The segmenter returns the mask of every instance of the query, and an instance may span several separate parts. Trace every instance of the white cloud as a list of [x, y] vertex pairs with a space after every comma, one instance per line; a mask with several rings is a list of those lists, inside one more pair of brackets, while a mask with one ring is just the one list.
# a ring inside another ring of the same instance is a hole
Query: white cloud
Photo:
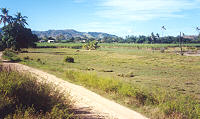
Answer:
[[112, 19], [116, 19], [128, 21], [139, 20], [149, 20], [157, 18], [163, 18], [180, 17], [184, 17], [184, 14], [181, 12], [185, 10], [193, 9], [197, 8], [199, 6], [200, 0], [101, 0], [99, 5], [100, 9], [96, 14], [102, 17]]
[[99, 32], [103, 32], [117, 35], [121, 36], [125, 36], [131, 33], [133, 33], [132, 29], [131, 31], [132, 27], [133, 26], [128, 25], [130, 26], [128, 26], [122, 23], [118, 22], [110, 22], [94, 21], [96, 22], [92, 22], [85, 24], [83, 24], [79, 25], [79, 30], [87, 32], [94, 32], [92, 31]]
[[[186, 16], [193, 13], [189, 10], [199, 10], [200, 6], [200, 0], [94, 0], [96, 5], [95, 6], [94, 21], [90, 21], [90, 23], [79, 25], [80, 30], [85, 31], [90, 31], [105, 32], [118, 35], [120, 36], [124, 36], [134, 34], [147, 34], [147, 30], [148, 25], [144, 26], [140, 25], [139, 29], [136, 24], [139, 23], [143, 23], [141, 22], [133, 22], [136, 21], [147, 21], [146, 23], [150, 20], [155, 20], [162, 24], [163, 23], [159, 22], [160, 19], [181, 18], [186, 18], [189, 16]], [[160, 28], [158, 24], [157, 29], [157, 31], [155, 27], [155, 32], [159, 32]], [[89, 0], [79, 0], [82, 1], [91, 1]], [[178, 27], [179, 31], [181, 30]]]

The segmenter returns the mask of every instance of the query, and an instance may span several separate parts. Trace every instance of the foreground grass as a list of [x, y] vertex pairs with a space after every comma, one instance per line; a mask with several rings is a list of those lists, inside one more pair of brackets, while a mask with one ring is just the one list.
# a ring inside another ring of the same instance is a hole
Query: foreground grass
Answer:
[[[71, 70], [67, 70], [66, 73], [66, 77], [72, 81], [80, 84], [90, 88], [92, 89], [99, 90], [106, 92], [106, 94], [111, 94], [116, 99], [125, 104], [129, 105], [135, 105], [139, 107], [142, 106], [148, 106], [152, 108], [159, 108], [159, 110], [153, 114], [152, 113], [153, 118], [158, 118], [189, 119], [198, 119], [200, 114], [200, 105], [198, 101], [193, 98], [189, 96], [183, 95], [176, 93], [157, 88], [153, 89], [153, 92], [148, 92], [147, 88], [141, 87], [137, 85], [131, 85], [128, 83], [118, 80], [112, 78], [104, 77], [100, 77], [98, 76], [94, 73], [87, 73], [79, 71]], [[149, 113], [151, 113], [150, 110]]]
[[0, 69], [0, 118], [3, 119], [3, 118], [8, 119], [39, 119], [37, 118], [44, 119], [67, 119], [72, 117], [72, 113], [67, 109], [70, 108], [71, 103], [68, 98], [67, 100], [64, 96], [64, 94], [60, 93], [53, 88], [52, 85], [43, 83], [38, 83], [33, 77], [14, 71], [9, 70], [9, 68], [5, 69], [4, 70], [1, 66]]
[[[24, 61], [21, 63], [44, 70], [57, 76], [84, 86], [103, 95], [142, 113], [147, 115], [148, 117], [157, 118], [198, 118], [200, 107], [199, 103], [200, 97], [199, 81], [200, 73], [200, 69], [199, 65], [200, 57], [194, 57], [180, 56], [173, 53], [161, 53], [158, 51], [152, 51], [141, 49], [131, 49], [122, 47], [114, 48], [109, 48], [101, 48], [96, 51], [92, 51], [68, 49], [56, 48], [58, 49], [29, 49], [27, 53], [23, 53], [19, 54], [20, 58]], [[65, 63], [63, 59], [67, 56], [73, 57], [75, 59], [75, 63]]]

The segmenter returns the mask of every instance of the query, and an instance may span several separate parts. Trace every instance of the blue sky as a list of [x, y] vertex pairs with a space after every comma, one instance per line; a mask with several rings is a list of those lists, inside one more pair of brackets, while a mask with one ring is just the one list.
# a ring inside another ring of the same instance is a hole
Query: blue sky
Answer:
[[0, 8], [4, 7], [9, 9], [10, 15], [14, 15], [17, 12], [21, 12], [23, 15], [28, 16], [28, 20], [29, 26], [32, 30], [67, 29], [74, 29], [79, 31], [90, 32], [104, 32], [114, 34], [119, 36], [134, 35], [150, 35], [152, 32], [162, 34], [161, 26], [165, 26], [167, 30], [164, 31], [164, 35], [178, 35], [180, 31], [186, 34], [191, 35], [198, 34], [194, 27], [200, 26], [200, 0], [0, 0]]

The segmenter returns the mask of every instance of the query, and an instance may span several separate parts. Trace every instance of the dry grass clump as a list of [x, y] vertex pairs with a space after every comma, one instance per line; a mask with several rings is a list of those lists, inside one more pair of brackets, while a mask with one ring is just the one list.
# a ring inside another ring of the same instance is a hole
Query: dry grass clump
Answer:
[[36, 79], [32, 77], [29, 75], [23, 74], [16, 71], [7, 70], [0, 67], [0, 118], [15, 119], [39, 119], [37, 118], [46, 119], [62, 119], [71, 118], [72, 116], [71, 112], [68, 110], [71, 106], [70, 107], [71, 103], [70, 100], [65, 97], [64, 95], [54, 88], [51, 84], [41, 83], [36, 82]]

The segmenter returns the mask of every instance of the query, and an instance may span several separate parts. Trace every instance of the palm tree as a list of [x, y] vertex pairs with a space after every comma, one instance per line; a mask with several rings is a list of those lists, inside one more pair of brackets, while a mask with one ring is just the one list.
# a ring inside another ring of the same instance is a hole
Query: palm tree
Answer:
[[151, 39], [154, 44], [156, 40], [156, 37], [152, 31], [151, 35]]
[[8, 14], [8, 10], [5, 8], [1, 8], [2, 15], [0, 15], [0, 25], [3, 21], [5, 27], [7, 21], [8, 24], [9, 22], [10, 24], [12, 20], [12, 16], [9, 16]]
[[157, 38], [160, 38], [160, 35], [158, 33], [156, 34]]
[[200, 28], [198, 27], [196, 27], [196, 31], [199, 33], [198, 36], [200, 33]]
[[25, 24], [28, 25], [28, 22], [27, 24], [26, 19], [29, 17], [25, 16], [22, 16], [20, 12], [18, 12], [15, 16], [15, 18], [13, 19], [15, 23], [17, 23], [23, 26], [24, 28]]
[[165, 26], [163, 26], [161, 28], [162, 32], [162, 36], [163, 38], [163, 34], [166, 29]]

